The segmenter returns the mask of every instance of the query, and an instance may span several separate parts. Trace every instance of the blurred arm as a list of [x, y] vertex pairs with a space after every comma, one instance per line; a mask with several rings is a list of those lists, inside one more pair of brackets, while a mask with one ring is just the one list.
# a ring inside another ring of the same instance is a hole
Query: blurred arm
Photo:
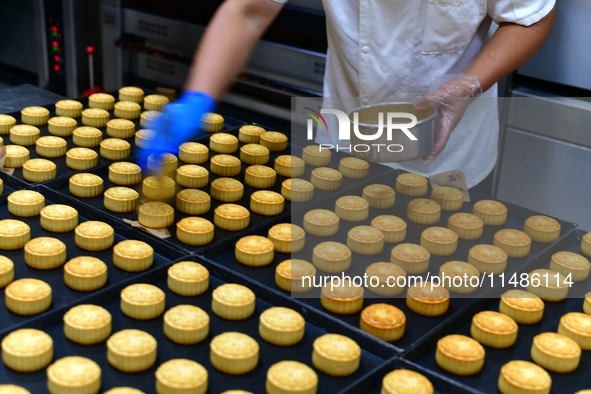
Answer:
[[218, 101], [240, 72], [249, 58], [253, 48], [268, 27], [280, 11], [283, 6], [270, 0], [227, 0], [219, 7], [207, 28], [194, 57], [189, 77], [185, 86], [185, 90], [199, 91], [210, 94]]

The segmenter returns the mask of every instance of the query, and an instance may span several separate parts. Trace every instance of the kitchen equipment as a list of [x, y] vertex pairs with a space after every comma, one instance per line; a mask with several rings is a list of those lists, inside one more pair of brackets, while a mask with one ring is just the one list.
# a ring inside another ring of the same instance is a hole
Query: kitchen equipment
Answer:
[[[102, 41], [104, 86], [106, 90], [113, 90], [126, 85], [142, 86], [155, 90], [162, 87], [182, 90], [196, 48], [207, 23], [222, 1], [197, 2], [188, 0], [152, 1], [123, 0], [101, 0]], [[321, 96], [327, 44], [324, 16], [320, 0], [299, 0], [294, 4], [288, 3], [255, 48], [249, 62], [231, 90], [221, 101], [249, 110], [288, 120], [291, 118], [291, 96]]]
[[[431, 152], [433, 144], [433, 120], [436, 115], [435, 109], [419, 110], [410, 102], [392, 102], [357, 108], [348, 114], [352, 129], [351, 135], [351, 153], [362, 159], [377, 162], [403, 162], [423, 157]], [[412, 141], [411, 136], [417, 139]]]

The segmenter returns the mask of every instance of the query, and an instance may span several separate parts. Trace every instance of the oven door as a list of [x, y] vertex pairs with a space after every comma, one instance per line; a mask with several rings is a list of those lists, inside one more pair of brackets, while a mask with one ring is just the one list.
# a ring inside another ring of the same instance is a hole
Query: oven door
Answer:
[[[299, 0], [286, 7], [256, 47], [249, 62], [231, 90], [224, 98], [225, 102], [285, 119], [290, 119], [291, 98], [295, 96], [313, 97], [322, 95], [322, 86], [326, 56], [326, 37], [324, 17], [319, 0]], [[107, 90], [115, 89], [120, 86], [130, 84], [144, 86], [151, 89], [164, 88], [180, 91], [188, 74], [193, 53], [204, 30], [204, 25], [187, 21], [187, 15], [196, 12], [195, 5], [181, 7], [186, 3], [176, 0], [164, 16], [157, 13], [158, 9], [151, 9], [144, 4], [132, 3], [127, 7], [103, 6], [103, 24], [110, 23], [110, 28], [102, 28], [110, 37], [103, 37], [103, 43], [113, 43], [105, 49], [104, 79]], [[177, 12], [184, 8], [183, 15], [171, 14], [171, 8]], [[309, 29], [310, 22], [317, 26], [313, 29]], [[107, 50], [115, 55], [107, 57]], [[115, 61], [109, 61], [108, 57], [114, 57]], [[116, 37], [112, 32], [119, 31]]]

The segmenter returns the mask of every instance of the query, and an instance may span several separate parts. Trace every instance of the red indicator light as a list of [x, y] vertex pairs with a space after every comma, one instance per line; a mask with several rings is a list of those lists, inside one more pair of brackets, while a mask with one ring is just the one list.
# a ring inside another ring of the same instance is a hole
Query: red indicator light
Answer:
[[57, 62], [59, 62], [61, 59], [59, 55], [55, 55], [54, 57], [54, 61]]
[[56, 26], [52, 26], [51, 29], [52, 32], [58, 32], [58, 27]]
[[54, 67], [53, 67], [56, 72], [62, 71], [61, 70], [61, 66], [59, 64], [55, 64]]
[[52, 44], [52, 46], [57, 47], [59, 47], [59, 42], [57, 41], [53, 41]]
[[62, 37], [62, 33], [58, 33], [57, 37], [58, 35], [58, 38], [60, 38]]

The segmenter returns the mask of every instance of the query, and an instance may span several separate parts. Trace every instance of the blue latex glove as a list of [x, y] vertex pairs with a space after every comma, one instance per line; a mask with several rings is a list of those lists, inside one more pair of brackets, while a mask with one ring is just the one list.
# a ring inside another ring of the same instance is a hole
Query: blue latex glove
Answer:
[[169, 104], [164, 107], [162, 115], [147, 127], [155, 131], [154, 138], [147, 143], [145, 149], [151, 154], [159, 156], [165, 153], [172, 153], [178, 156], [178, 147], [183, 143], [194, 140], [204, 133], [201, 129], [201, 119], [204, 114], [215, 110], [216, 106], [216, 101], [212, 96], [206, 93], [193, 91], [185, 91], [178, 100]]

